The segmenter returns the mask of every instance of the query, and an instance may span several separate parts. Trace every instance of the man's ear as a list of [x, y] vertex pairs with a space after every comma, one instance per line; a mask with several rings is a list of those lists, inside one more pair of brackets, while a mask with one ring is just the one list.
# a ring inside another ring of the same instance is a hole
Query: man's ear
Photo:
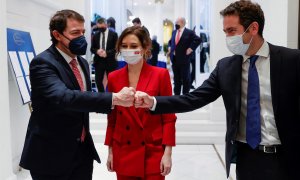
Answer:
[[250, 33], [253, 35], [257, 35], [259, 30], [259, 25], [256, 21], [254, 22], [253, 22], [250, 28]]
[[54, 36], [57, 41], [61, 41], [61, 37], [60, 33], [56, 30], [53, 30], [55, 31], [52, 31], [52, 35]]

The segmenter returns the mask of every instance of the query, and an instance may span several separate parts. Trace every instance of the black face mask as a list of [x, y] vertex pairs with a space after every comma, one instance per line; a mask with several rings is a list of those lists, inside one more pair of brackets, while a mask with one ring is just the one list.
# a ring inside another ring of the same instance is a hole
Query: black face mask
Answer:
[[71, 40], [62, 34], [64, 37], [70, 41], [69, 43], [69, 47], [67, 48], [71, 51], [70, 52], [76, 55], [84, 55], [86, 54], [87, 46], [88, 45], [86, 40], [85, 37], [86, 36], [80, 36]]
[[100, 28], [99, 29], [100, 32], [105, 32], [106, 30], [106, 28], [104, 27], [102, 27]]
[[175, 28], [176, 30], [180, 29], [180, 25], [176, 24], [175, 23]]

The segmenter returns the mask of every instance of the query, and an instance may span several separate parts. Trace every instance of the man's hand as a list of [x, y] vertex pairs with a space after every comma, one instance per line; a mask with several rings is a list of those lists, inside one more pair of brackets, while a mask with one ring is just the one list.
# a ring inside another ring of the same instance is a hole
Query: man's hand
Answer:
[[107, 56], [107, 54], [105, 50], [103, 49], [99, 49], [98, 48], [97, 53], [100, 57], [106, 58]]
[[105, 58], [107, 57], [107, 54], [105, 50], [103, 50], [102, 57]]
[[194, 51], [190, 48], [188, 48], [186, 51], [186, 55], [189, 55]]
[[104, 50], [102, 49], [98, 49], [97, 52], [97, 56], [98, 54], [101, 58]]
[[113, 101], [112, 105], [114, 106], [117, 105], [127, 107], [133, 106], [135, 98], [135, 89], [131, 87], [124, 87], [122, 90], [117, 93], [113, 93]]
[[135, 94], [135, 107], [138, 108], [152, 108], [154, 103], [153, 97], [148, 95], [147, 93], [139, 91], [138, 90]]

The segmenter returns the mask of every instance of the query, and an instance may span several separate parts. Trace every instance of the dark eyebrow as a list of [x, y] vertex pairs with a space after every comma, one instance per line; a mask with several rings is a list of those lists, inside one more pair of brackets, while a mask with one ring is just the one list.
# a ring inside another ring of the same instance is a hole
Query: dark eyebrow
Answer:
[[230, 27], [226, 29], [223, 29], [224, 32], [227, 32], [232, 31], [238, 29], [234, 27]]

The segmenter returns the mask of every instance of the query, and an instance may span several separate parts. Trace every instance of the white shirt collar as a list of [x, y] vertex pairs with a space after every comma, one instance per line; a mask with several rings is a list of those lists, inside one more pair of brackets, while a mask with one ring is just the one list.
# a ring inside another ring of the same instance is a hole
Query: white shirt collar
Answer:
[[63, 57], [67, 62], [69, 64], [70, 63], [72, 59], [76, 59], [77, 61], [77, 57], [75, 55], [75, 58], [73, 58], [68, 55], [57, 47], [56, 48]]
[[[261, 56], [266, 58], [269, 57], [270, 51], [269, 46], [267, 42], [267, 41], [264, 40], [264, 42], [261, 47], [257, 52], [255, 55]], [[244, 62], [251, 56], [244, 55], [243, 56], [243, 62]]]

